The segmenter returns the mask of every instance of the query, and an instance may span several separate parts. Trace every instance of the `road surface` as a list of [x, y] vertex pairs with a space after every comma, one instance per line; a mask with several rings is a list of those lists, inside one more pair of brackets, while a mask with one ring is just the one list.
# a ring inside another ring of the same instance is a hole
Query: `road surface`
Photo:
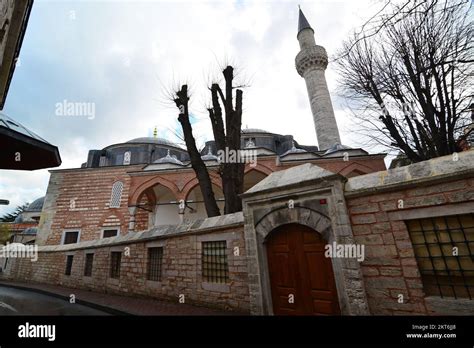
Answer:
[[68, 301], [63, 299], [35, 292], [13, 288], [0, 286], [0, 316], [11, 315], [50, 315], [54, 316], [61, 315], [109, 315], [108, 313], [79, 304], [72, 304]]

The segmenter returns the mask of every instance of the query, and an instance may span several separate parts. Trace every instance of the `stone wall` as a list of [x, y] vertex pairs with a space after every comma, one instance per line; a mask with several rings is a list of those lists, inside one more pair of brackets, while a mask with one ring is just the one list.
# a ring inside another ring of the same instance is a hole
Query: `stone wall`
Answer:
[[[470, 213], [474, 212], [474, 151], [460, 154], [456, 162], [451, 155], [396, 169], [349, 179], [346, 185], [346, 201], [351, 218], [352, 230], [356, 243], [365, 245], [366, 260], [361, 264], [371, 314], [460, 314], [464, 312], [446, 304], [455, 299], [444, 298], [431, 299], [426, 296], [415, 256], [411, 239], [405, 221], [417, 219]], [[474, 310], [473, 301], [456, 299], [457, 304], [464, 304], [464, 311], [473, 314]], [[399, 294], [403, 295], [403, 303], [398, 302]], [[439, 308], [444, 303], [444, 308]]]
[[[191, 225], [169, 226], [162, 226], [146, 232], [140, 232], [119, 237], [79, 243], [74, 245], [48, 246], [39, 247], [39, 257], [37, 263], [26, 259], [16, 259], [6, 271], [4, 277], [19, 281], [45, 283], [117, 294], [152, 297], [179, 303], [180, 296], [184, 295], [185, 303], [245, 313], [249, 313], [249, 299], [246, 261], [246, 250], [243, 232], [243, 214], [232, 214], [227, 216], [197, 221]], [[207, 241], [226, 241], [229, 278], [226, 284], [205, 282], [202, 277], [201, 260], [201, 243]], [[160, 282], [147, 280], [147, 251], [149, 247], [163, 247], [162, 276]], [[122, 252], [120, 279], [110, 279], [110, 254], [115, 251]], [[94, 253], [92, 277], [84, 277], [85, 253]], [[71, 275], [65, 275], [67, 255], [74, 255]]]

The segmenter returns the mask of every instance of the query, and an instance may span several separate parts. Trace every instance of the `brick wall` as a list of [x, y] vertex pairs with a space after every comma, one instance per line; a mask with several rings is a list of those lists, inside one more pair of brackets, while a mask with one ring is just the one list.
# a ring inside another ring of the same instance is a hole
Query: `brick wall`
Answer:
[[[351, 217], [352, 229], [356, 243], [365, 245], [366, 259], [361, 263], [371, 314], [429, 314], [430, 310], [425, 301], [422, 282], [415, 257], [410, 237], [404, 220], [408, 212], [414, 212], [429, 208], [440, 207], [440, 217], [448, 212], [448, 208], [455, 211], [457, 204], [474, 201], [474, 179], [460, 179], [435, 183], [429, 182], [401, 190], [367, 195], [346, 199]], [[403, 295], [404, 303], [398, 303], [399, 294]]]
[[[249, 313], [249, 298], [245, 243], [243, 235], [243, 225], [205, 233], [188, 233], [167, 238], [156, 238], [145, 241], [125, 244], [74, 250], [52, 251], [40, 251], [38, 261], [34, 262], [24, 259], [15, 260], [9, 273], [9, 277], [19, 281], [45, 283], [117, 294], [152, 297], [179, 303], [179, 296], [184, 295], [185, 303], [245, 313]], [[227, 244], [227, 256], [229, 279], [226, 284], [205, 283], [202, 278], [201, 261], [201, 243], [208, 240], [225, 240]], [[162, 277], [160, 282], [151, 282], [146, 279], [147, 265], [147, 248], [153, 246], [163, 247]], [[122, 251], [122, 257], [119, 281], [110, 277], [110, 255], [111, 251]], [[92, 277], [84, 277], [85, 253], [94, 253]], [[65, 276], [67, 254], [74, 256], [71, 276]], [[233, 255], [237, 246], [239, 255]], [[63, 246], [67, 249], [73, 247]]]
[[[77, 229], [81, 231], [80, 240], [90, 240], [99, 239], [103, 227], [114, 225], [120, 227], [121, 234], [128, 233], [129, 214], [127, 201], [130, 185], [130, 177], [126, 172], [131, 170], [141, 168], [142, 166], [121, 166], [103, 168], [99, 170], [89, 169], [80, 169], [57, 171], [52, 171], [39, 226], [40, 244], [53, 245], [61, 244], [62, 232], [67, 229]], [[115, 181], [122, 181], [124, 185], [119, 208], [109, 208], [111, 196], [112, 186]]]
[[[94, 168], [83, 168], [52, 171], [39, 226], [38, 245], [60, 245], [64, 230], [81, 230], [80, 241], [100, 239], [102, 228], [115, 226], [120, 227], [120, 233], [124, 234], [128, 232], [130, 218], [128, 207], [139, 204], [144, 206], [148, 203], [147, 196], [143, 193], [155, 184], [162, 184], [168, 187], [174, 195], [176, 200], [185, 199], [190, 191], [198, 184], [195, 174], [191, 168], [184, 169], [177, 171], [169, 171], [144, 173], [141, 169], [143, 165]], [[318, 165], [333, 172], [349, 175], [355, 170], [369, 173], [385, 169], [382, 156], [352, 157], [349, 161], [344, 161], [339, 158], [320, 159], [316, 160]], [[261, 158], [254, 169], [269, 174], [274, 171], [284, 170], [302, 163], [301, 161], [276, 163], [274, 158]], [[115, 181], [122, 181], [124, 185], [120, 208], [109, 208], [112, 186]], [[141, 209], [137, 209], [135, 215], [135, 231], [148, 230], [148, 211]], [[217, 167], [212, 167], [210, 173], [214, 184], [221, 187]]]

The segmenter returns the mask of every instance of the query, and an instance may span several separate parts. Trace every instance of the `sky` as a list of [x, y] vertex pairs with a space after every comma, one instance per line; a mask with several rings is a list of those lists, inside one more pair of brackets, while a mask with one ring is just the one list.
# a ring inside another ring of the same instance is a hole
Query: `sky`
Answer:
[[[260, 128], [279, 134], [291, 134], [299, 144], [317, 145], [313, 121], [304, 80], [295, 72], [294, 59], [300, 48], [296, 39], [299, 3], [314, 31], [317, 44], [325, 47], [331, 59], [341, 46], [344, 39], [381, 8], [381, 0], [268, 1], [65, 1], [35, 0], [17, 65], [3, 112], [59, 148], [62, 160], [61, 168], [76, 168], [86, 161], [89, 150], [127, 141], [136, 137], [151, 136], [156, 126], [159, 136], [176, 142], [175, 132], [179, 129], [176, 110], [168, 93], [186, 82], [191, 90], [191, 111], [194, 116], [194, 127], [199, 144], [212, 139], [212, 130], [206, 111], [210, 96], [206, 86], [222, 78], [221, 70], [229, 63], [236, 68], [236, 82], [244, 84], [243, 127]], [[46, 169], [34, 171], [0, 171], [0, 198], [10, 200], [10, 206], [0, 206], [0, 215], [12, 211], [17, 206], [45, 195], [50, 174]], [[356, 147], [365, 145], [351, 130], [351, 120], [346, 101], [338, 93], [339, 78], [330, 62], [326, 75], [343, 144]], [[66, 102], [87, 103], [95, 113], [76, 116], [60, 114], [58, 107]], [[372, 152], [384, 149], [368, 149]]]

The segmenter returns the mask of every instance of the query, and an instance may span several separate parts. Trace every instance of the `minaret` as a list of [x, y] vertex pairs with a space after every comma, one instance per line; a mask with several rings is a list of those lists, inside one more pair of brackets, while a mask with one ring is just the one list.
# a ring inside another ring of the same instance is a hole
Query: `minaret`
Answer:
[[338, 129], [325, 77], [325, 73], [328, 63], [328, 57], [325, 48], [315, 44], [314, 32], [300, 8], [299, 13], [298, 33], [297, 38], [301, 49], [295, 59], [295, 63], [297, 71], [305, 80], [315, 125], [316, 133], [320, 150], [327, 150], [333, 145], [341, 143]]

